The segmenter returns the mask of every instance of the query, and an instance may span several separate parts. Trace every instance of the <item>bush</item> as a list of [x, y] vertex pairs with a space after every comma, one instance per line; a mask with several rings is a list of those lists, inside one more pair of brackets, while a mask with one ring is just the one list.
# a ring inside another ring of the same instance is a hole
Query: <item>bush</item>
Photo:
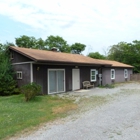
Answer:
[[19, 89], [15, 86], [17, 85], [15, 81], [13, 80], [8, 80], [2, 79], [4, 80], [0, 81], [0, 96], [7, 96], [15, 94], [19, 94]]
[[20, 88], [21, 94], [22, 92], [25, 96], [25, 101], [28, 101], [32, 99], [41, 92], [41, 86], [35, 83], [32, 83], [25, 85]]

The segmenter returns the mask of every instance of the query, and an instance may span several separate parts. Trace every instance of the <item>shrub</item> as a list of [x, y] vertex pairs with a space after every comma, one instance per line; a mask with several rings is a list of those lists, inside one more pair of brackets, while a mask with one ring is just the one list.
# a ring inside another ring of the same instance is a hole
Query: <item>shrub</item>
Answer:
[[2, 79], [4, 80], [0, 81], [0, 96], [7, 96], [15, 94], [19, 94], [19, 90], [16, 86], [16, 82], [13, 80], [8, 80]]
[[26, 85], [25, 85], [20, 88], [21, 94], [22, 92], [25, 96], [25, 101], [28, 101], [32, 99], [38, 94], [41, 92], [41, 86], [35, 83], [31, 83]]

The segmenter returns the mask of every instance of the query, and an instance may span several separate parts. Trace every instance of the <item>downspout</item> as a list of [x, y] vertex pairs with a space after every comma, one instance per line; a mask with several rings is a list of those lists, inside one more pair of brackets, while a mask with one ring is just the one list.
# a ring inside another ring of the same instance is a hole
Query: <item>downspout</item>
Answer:
[[103, 86], [102, 85], [102, 76], [103, 78], [102, 71], [102, 65], [99, 69], [99, 75], [98, 73], [99, 79], [99, 85]]
[[34, 82], [33, 81], [33, 63], [30, 63], [30, 83]]
[[100, 76], [101, 83], [101, 87], [102, 85], [103, 76], [102, 71], [102, 65], [101, 68], [101, 78]]

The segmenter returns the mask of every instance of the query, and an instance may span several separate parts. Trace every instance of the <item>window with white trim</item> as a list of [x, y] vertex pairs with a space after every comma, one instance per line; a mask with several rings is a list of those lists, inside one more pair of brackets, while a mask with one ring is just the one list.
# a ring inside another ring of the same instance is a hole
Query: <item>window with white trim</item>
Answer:
[[96, 69], [91, 69], [91, 76], [90, 74], [91, 78], [91, 82], [94, 81], [96, 81]]
[[128, 70], [126, 69], [124, 69], [124, 78], [128, 78]]
[[111, 69], [111, 79], [115, 79], [115, 69]]
[[17, 79], [22, 79], [22, 71], [17, 71], [16, 73]]

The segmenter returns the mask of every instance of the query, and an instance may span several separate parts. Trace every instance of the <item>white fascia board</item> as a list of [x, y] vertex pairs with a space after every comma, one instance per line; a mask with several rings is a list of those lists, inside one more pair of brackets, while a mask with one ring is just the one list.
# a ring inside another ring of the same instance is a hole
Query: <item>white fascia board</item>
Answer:
[[28, 61], [30, 62], [26, 62], [14, 63], [11, 65], [20, 65], [25, 64], [36, 63], [33, 61]]

